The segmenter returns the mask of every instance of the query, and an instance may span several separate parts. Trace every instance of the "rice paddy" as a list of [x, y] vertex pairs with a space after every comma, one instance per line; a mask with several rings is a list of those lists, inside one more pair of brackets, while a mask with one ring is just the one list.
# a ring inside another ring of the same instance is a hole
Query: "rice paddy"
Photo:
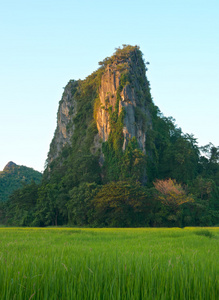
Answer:
[[209, 299], [213, 300], [219, 299], [219, 228], [199, 228], [169, 229], [165, 228], [105, 229], [53, 228], [6, 228], [0, 227], [0, 300], [27, 299], [44, 299], [48, 300], [59, 299], [86, 299], [93, 300], [98, 299], [103, 300], [124, 299], [178, 299]]

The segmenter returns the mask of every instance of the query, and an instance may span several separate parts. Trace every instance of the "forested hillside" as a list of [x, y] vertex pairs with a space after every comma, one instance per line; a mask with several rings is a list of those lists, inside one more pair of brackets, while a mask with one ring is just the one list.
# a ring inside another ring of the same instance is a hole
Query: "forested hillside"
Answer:
[[25, 166], [19, 166], [12, 162], [9, 162], [5, 167], [3, 171], [0, 172], [0, 202], [8, 200], [8, 197], [16, 190], [27, 184], [30, 184], [32, 180], [33, 181], [38, 185], [41, 181], [42, 177], [41, 173]]
[[117, 227], [136, 226], [209, 226], [219, 224], [219, 148], [210, 143], [204, 147], [200, 147], [193, 135], [184, 133], [181, 129], [176, 126], [173, 118], [163, 116], [158, 107], [154, 104], [150, 91], [150, 85], [146, 75], [147, 67], [149, 63], [145, 62], [139, 47], [135, 46], [124, 45], [123, 48], [118, 48], [112, 57], [108, 57], [99, 63], [99, 69], [83, 80], [70, 80], [65, 88], [59, 107], [57, 118], [57, 126], [48, 154], [47, 163], [42, 182], [38, 185], [32, 183], [13, 193], [10, 198], [1, 208], [1, 222], [9, 225], [30, 226], [64, 225], [81, 226], [113, 226]]

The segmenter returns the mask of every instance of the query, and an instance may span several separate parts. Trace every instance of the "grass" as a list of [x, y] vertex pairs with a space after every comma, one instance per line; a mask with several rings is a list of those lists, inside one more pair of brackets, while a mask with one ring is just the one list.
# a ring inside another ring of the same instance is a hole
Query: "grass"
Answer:
[[205, 236], [210, 238], [215, 237], [214, 233], [213, 232], [206, 229], [201, 229], [203, 230], [199, 230], [195, 232], [195, 234]]
[[219, 299], [219, 228], [151, 229], [99, 229], [55, 228], [0, 228], [0, 300], [27, 299], [87, 299], [91, 300], [98, 299], [103, 300], [112, 299], [178, 299]]

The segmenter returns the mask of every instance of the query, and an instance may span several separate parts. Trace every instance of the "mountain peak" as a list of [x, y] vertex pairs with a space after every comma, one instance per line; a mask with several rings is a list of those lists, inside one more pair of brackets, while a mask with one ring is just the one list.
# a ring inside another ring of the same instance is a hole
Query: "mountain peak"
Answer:
[[[48, 167], [48, 171], [51, 175], [56, 166], [64, 166], [65, 162], [72, 159], [72, 163], [76, 166], [78, 162], [86, 157], [89, 161], [84, 162], [86, 165], [95, 163], [98, 178], [104, 178], [105, 181], [118, 178], [117, 173], [122, 174], [122, 166], [125, 155], [128, 151], [128, 145], [143, 158], [146, 154], [146, 137], [152, 126], [152, 120], [151, 111], [153, 107], [152, 98], [150, 92], [150, 86], [146, 76], [147, 69], [141, 52], [138, 46], [124, 45], [122, 48], [117, 48], [114, 54], [99, 63], [100, 67], [85, 79], [76, 81], [71, 79], [64, 90], [60, 103], [57, 116], [57, 126], [51, 143], [47, 161]], [[138, 176], [143, 181], [145, 177], [142, 167]], [[80, 167], [75, 167], [75, 172]], [[78, 152], [81, 156], [78, 160]], [[117, 171], [112, 172], [113, 168]], [[115, 160], [111, 159], [116, 156]]]
[[17, 166], [14, 162], [10, 161], [10, 163], [9, 161], [5, 167], [4, 167], [3, 171], [5, 171], [9, 170], [14, 167]]

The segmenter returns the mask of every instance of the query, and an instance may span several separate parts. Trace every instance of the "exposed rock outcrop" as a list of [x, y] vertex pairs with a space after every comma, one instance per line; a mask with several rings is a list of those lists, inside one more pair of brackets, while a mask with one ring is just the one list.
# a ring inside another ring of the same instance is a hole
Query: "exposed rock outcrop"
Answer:
[[130, 53], [130, 52], [124, 54], [122, 51], [115, 55], [114, 55], [112, 63], [107, 65], [101, 79], [101, 84], [99, 90], [100, 104], [96, 116], [97, 127], [103, 142], [107, 141], [110, 133], [110, 118], [109, 109], [111, 106], [114, 111], [118, 98], [118, 92], [119, 94], [119, 115], [124, 107], [125, 113], [123, 132], [124, 137], [123, 150], [126, 148], [128, 141], [135, 136], [141, 149], [145, 152], [146, 130], [146, 126], [151, 126], [149, 110], [147, 106], [151, 99], [147, 99], [147, 92], [149, 89], [149, 84], [145, 75], [145, 67], [137, 47]]
[[[151, 121], [149, 109], [149, 104], [151, 100], [149, 84], [145, 74], [146, 70], [139, 47], [126, 46], [122, 49], [118, 49], [112, 57], [106, 59], [100, 63], [100, 69], [94, 73], [94, 78], [99, 77], [99, 82], [95, 78], [96, 92], [97, 96], [92, 104], [94, 113], [93, 113], [98, 132], [93, 139], [93, 144], [90, 148], [92, 154], [96, 154], [98, 149], [100, 149], [100, 162], [102, 166], [104, 157], [101, 152], [102, 143], [108, 141], [111, 130], [111, 114], [117, 110], [119, 116], [124, 110], [123, 127], [122, 131], [124, 139], [122, 148], [125, 150], [130, 139], [136, 137], [139, 147], [144, 154], [145, 152], [145, 144], [147, 136], [147, 128], [151, 127]], [[80, 114], [81, 107], [78, 103], [77, 97], [81, 92], [81, 87], [79, 83], [83, 82], [86, 85], [87, 78], [83, 81], [77, 81], [71, 80], [65, 88], [59, 107], [57, 118], [57, 127], [50, 148], [48, 156], [48, 165], [57, 157], [58, 157], [65, 145], [71, 145], [73, 136], [75, 131], [75, 121]], [[87, 105], [85, 98], [85, 104]]]
[[73, 96], [73, 92], [77, 87], [78, 84], [77, 81], [71, 80], [66, 86], [63, 93], [62, 98], [59, 104], [59, 107], [57, 115], [57, 125], [53, 139], [50, 146], [50, 150], [48, 156], [48, 163], [51, 163], [59, 154], [62, 150], [63, 148], [66, 144], [70, 144], [71, 138], [74, 132], [74, 126], [73, 119], [77, 112], [77, 103], [74, 98]]

